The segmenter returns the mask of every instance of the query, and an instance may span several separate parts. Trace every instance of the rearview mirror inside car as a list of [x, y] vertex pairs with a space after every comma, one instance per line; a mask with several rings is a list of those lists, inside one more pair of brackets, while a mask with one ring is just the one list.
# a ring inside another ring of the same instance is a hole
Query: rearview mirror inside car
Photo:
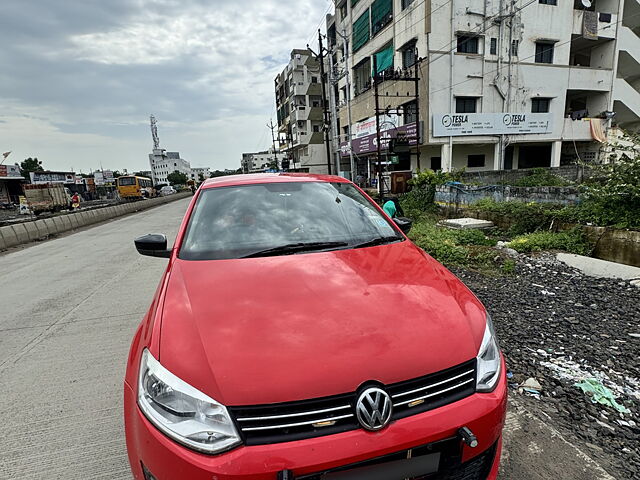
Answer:
[[161, 234], [148, 234], [138, 238], [134, 241], [137, 251], [142, 255], [157, 257], [168, 258], [171, 256], [172, 249], [167, 249], [167, 239], [165, 235]]
[[393, 219], [396, 224], [401, 230], [403, 233], [408, 234], [412, 227], [412, 222], [410, 219], [403, 217], [397, 217]]

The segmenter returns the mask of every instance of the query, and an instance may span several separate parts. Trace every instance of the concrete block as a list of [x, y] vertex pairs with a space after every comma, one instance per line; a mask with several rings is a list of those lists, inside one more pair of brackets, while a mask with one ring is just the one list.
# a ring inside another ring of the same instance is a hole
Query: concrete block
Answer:
[[49, 234], [49, 232], [46, 224], [44, 219], [40, 219], [35, 221], [34, 224], [38, 230], [39, 236], [39, 238], [46, 238]]
[[25, 224], [17, 224], [10, 227], [13, 228], [13, 229], [18, 241], [18, 244], [28, 243], [29, 241], [29, 235], [27, 230], [24, 225]]
[[89, 224], [88, 220], [89, 216], [88, 217], [88, 212], [80, 212], [76, 214], [79, 226], [83, 227]]
[[71, 223], [72, 229], [76, 229], [80, 226], [78, 219], [78, 213], [75, 213], [67, 215], [67, 217]]
[[0, 234], [0, 251], [6, 249], [6, 244], [3, 237], [1, 233]]
[[37, 226], [36, 227], [35, 222], [26, 222], [20, 225], [22, 225], [23, 226], [27, 233], [29, 241], [34, 241], [39, 239], [40, 237]]
[[12, 247], [18, 245], [18, 240], [16, 235], [14, 231], [11, 226], [7, 226], [3, 227], [0, 227], [0, 235], [2, 236], [5, 247], [6, 248]]
[[52, 219], [53, 220], [56, 227], [58, 233], [60, 233], [64, 232], [68, 230], [67, 224], [63, 221], [63, 216], [57, 216]]
[[450, 219], [439, 222], [440, 225], [450, 228], [459, 229], [486, 229], [494, 227], [494, 223], [490, 221], [485, 220], [481, 220], [473, 218], [460, 218], [458, 219]]
[[73, 229], [73, 226], [69, 217], [69, 215], [63, 215], [58, 218], [61, 218], [66, 230], [70, 230]]
[[557, 258], [562, 262], [581, 271], [586, 275], [598, 278], [608, 278], [628, 280], [640, 279], [640, 268], [628, 265], [578, 255], [563, 253], [558, 253]]
[[54, 235], [58, 233], [57, 227], [53, 219], [54, 218], [48, 218], [43, 220], [47, 228], [48, 235]]

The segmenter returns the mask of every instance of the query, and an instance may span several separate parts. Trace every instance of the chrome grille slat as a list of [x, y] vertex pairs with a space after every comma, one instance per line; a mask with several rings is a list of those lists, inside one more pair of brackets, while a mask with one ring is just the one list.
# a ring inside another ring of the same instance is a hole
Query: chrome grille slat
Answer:
[[451, 387], [435, 392], [408, 400], [401, 402], [394, 403], [394, 407], [401, 406], [411, 403], [415, 401], [424, 400], [428, 398], [442, 394], [460, 387], [474, 381], [474, 379], [472, 378]]
[[[354, 408], [358, 394], [356, 391], [338, 395], [289, 402], [246, 406], [229, 406], [228, 410], [233, 417], [246, 445], [260, 445], [301, 440], [356, 430], [362, 428], [358, 422]], [[456, 366], [420, 377], [400, 382], [388, 384], [382, 387], [391, 397], [394, 407], [391, 421], [396, 421], [441, 407], [470, 396], [475, 392], [476, 370], [476, 360], [472, 359]], [[409, 406], [413, 401], [417, 404]]]
[[245, 431], [253, 431], [270, 430], [282, 428], [289, 428], [303, 426], [308, 425], [312, 425], [325, 422], [330, 422], [352, 417], [355, 415], [349, 414], [335, 417], [331, 417], [322, 419], [318, 419], [310, 421], [296, 423], [290, 424], [280, 424], [268, 426], [254, 427], [243, 427], [242, 430]]
[[444, 384], [449, 383], [462, 377], [475, 373], [475, 370], [472, 369], [456, 376], [447, 379], [439, 382], [422, 387], [418, 388], [405, 392], [400, 393], [398, 394], [392, 395], [392, 398], [396, 398], [412, 394], [423, 390], [427, 390]]
[[257, 417], [240, 417], [236, 419], [240, 422], [272, 420], [277, 419], [296, 417], [312, 415], [320, 413], [324, 413], [350, 408], [350, 405], [347, 404], [342, 406], [324, 409], [305, 412], [301, 412], [283, 415], [277, 415]]

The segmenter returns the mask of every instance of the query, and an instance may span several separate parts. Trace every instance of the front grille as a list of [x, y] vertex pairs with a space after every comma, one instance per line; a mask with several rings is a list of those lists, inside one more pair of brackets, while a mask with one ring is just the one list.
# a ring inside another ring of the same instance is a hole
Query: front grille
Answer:
[[[299, 440], [343, 432], [360, 428], [354, 413], [354, 407], [357, 396], [356, 392], [339, 395], [295, 402], [253, 406], [244, 406], [228, 407], [242, 435], [246, 445], [257, 445]], [[391, 396], [394, 407], [392, 421], [437, 408], [457, 401], [474, 393], [476, 376], [476, 359], [455, 367], [415, 379], [389, 385], [384, 387]]]

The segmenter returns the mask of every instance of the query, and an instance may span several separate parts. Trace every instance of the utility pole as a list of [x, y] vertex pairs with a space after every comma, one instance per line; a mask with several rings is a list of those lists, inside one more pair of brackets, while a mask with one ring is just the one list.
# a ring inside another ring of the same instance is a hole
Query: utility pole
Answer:
[[278, 159], [277, 155], [275, 137], [274, 132], [277, 127], [278, 126], [273, 124], [273, 120], [271, 117], [269, 125], [267, 123], [267, 128], [271, 129], [272, 143], [273, 150], [274, 156], [274, 162], [276, 166], [276, 170], [279, 170]]
[[336, 102], [335, 87], [337, 80], [335, 77], [335, 66], [333, 62], [333, 52], [329, 51], [330, 68], [329, 77], [330, 80], [329, 84], [330, 92], [329, 90], [331, 124], [333, 143], [334, 141], [334, 157], [336, 172], [337, 175], [340, 171], [341, 159], [340, 143], [337, 122], [338, 119]]
[[[348, 43], [348, 37], [346, 34], [346, 29], [343, 28], [343, 31], [341, 36], [343, 40], [343, 47], [346, 81], [346, 98], [348, 113], [348, 131], [349, 153], [350, 157], [351, 181], [355, 181], [356, 174], [356, 170], [353, 152], [352, 149], [352, 129], [351, 95], [350, 68], [348, 62], [349, 58], [348, 51], [349, 53]], [[367, 179], [369, 176], [369, 172], [367, 172]]]
[[383, 183], [381, 153], [380, 120], [379, 95], [378, 82], [377, 55], [373, 55], [373, 74], [374, 94], [375, 102], [376, 124], [376, 144], [378, 171], [378, 180], [379, 198], [382, 203], [384, 196], [383, 198], [384, 187]]
[[319, 49], [319, 54], [318, 56], [320, 65], [322, 96], [323, 119], [324, 119], [323, 129], [325, 136], [325, 142], [327, 161], [328, 174], [331, 174], [331, 152], [330, 148], [328, 127], [329, 123], [328, 118], [327, 100], [325, 83], [327, 79], [326, 80], [324, 65], [324, 50], [321, 31], [322, 30], [318, 29]]
[[415, 51], [415, 91], [416, 113], [416, 135], [417, 139], [416, 148], [416, 160], [417, 170], [420, 170], [420, 157], [421, 153], [420, 150], [421, 144], [420, 113], [419, 90], [419, 68], [420, 62], [418, 58], [418, 51], [416, 46]]

